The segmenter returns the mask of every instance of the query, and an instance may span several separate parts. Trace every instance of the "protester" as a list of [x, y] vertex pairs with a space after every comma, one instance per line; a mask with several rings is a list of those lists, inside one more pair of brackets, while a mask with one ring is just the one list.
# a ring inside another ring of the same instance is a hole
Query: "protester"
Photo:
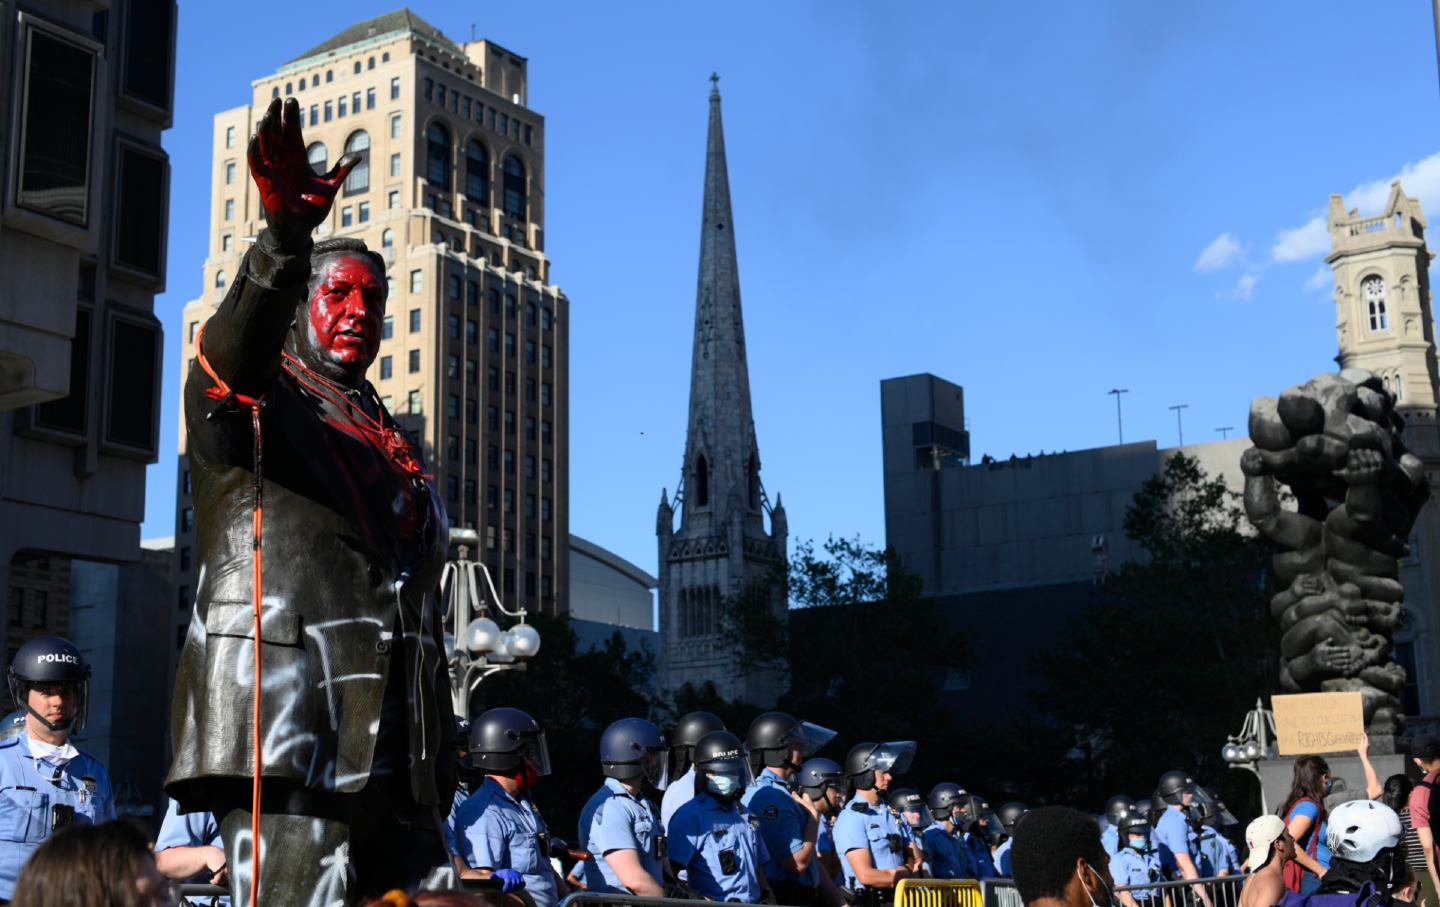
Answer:
[[663, 896], [662, 842], [665, 834], [653, 796], [656, 785], [664, 782], [666, 743], [658, 727], [645, 719], [629, 718], [612, 723], [601, 736], [599, 754], [605, 781], [580, 812], [578, 846], [592, 855], [583, 863], [585, 889], [592, 892], [623, 893], [655, 897]]
[[1440, 875], [1437, 871], [1436, 860], [1436, 840], [1432, 829], [1431, 818], [1436, 812], [1437, 800], [1436, 794], [1440, 780], [1440, 738], [1426, 733], [1412, 738], [1409, 752], [1413, 762], [1425, 773], [1422, 780], [1416, 785], [1409, 798], [1409, 814], [1425, 864], [1432, 891], [1440, 893]]
[[1286, 871], [1286, 888], [1301, 894], [1310, 894], [1317, 890], [1330, 862], [1331, 852], [1326, 841], [1327, 821], [1323, 805], [1325, 789], [1331, 777], [1327, 762], [1320, 756], [1309, 755], [1298, 758], [1294, 763], [1292, 787], [1279, 813], [1283, 817], [1290, 835], [1296, 843], [1295, 861]]
[[834, 732], [781, 712], [767, 712], [754, 719], [747, 734], [747, 747], [754, 777], [740, 803], [757, 821], [770, 859], [763, 864], [764, 873], [780, 903], [790, 905], [834, 904], [839, 891], [826, 890], [816, 857], [821, 819], [819, 810], [805, 798], [790, 793], [790, 786], [803, 761], [835, 737]]
[[1359, 799], [1379, 799], [1383, 791], [1383, 787], [1376, 770], [1369, 757], [1369, 744], [1368, 735], [1362, 734], [1361, 743], [1357, 750], [1357, 754], [1366, 782], [1364, 790], [1347, 790], [1342, 779], [1332, 778], [1324, 800], [1324, 806], [1327, 813], [1332, 811], [1341, 803]]
[[1091, 907], [1113, 904], [1113, 884], [1098, 827], [1092, 818], [1077, 810], [1056, 806], [1031, 810], [1018, 828], [1012, 853], [1015, 885], [1026, 907]]
[[536, 907], [554, 907], [565, 886], [549, 861], [547, 829], [533, 803], [532, 792], [539, 778], [550, 773], [549, 755], [543, 732], [529, 714], [514, 708], [493, 708], [480, 715], [471, 725], [469, 751], [474, 767], [485, 775], [480, 788], [455, 812], [456, 866], [462, 878], [499, 879], [504, 893], [524, 888]]
[[[170, 799], [154, 848], [156, 868], [166, 877], [177, 881], [221, 886], [228, 884], [229, 876], [227, 863], [218, 823], [213, 814], [204, 811], [179, 815], [177, 801]], [[209, 904], [212, 898], [197, 898], [190, 901], [196, 904]], [[229, 898], [221, 898], [218, 905], [229, 905]]]
[[1244, 836], [1248, 852], [1243, 868], [1249, 875], [1241, 891], [1240, 907], [1270, 907], [1280, 902], [1286, 891], [1283, 868], [1294, 858], [1295, 845], [1283, 820], [1277, 815], [1261, 815], [1248, 825]]
[[958, 823], [961, 805], [966, 793], [959, 785], [952, 782], [942, 782], [931, 789], [927, 799], [927, 805], [935, 822], [924, 833], [924, 844], [932, 875], [940, 879], [959, 879], [974, 878], [975, 874], [969, 860], [968, 851], [961, 840]]
[[1387, 778], [1383, 784], [1379, 801], [1397, 812], [1402, 824], [1407, 865], [1415, 872], [1415, 893], [1411, 900], [1418, 900], [1425, 888], [1424, 880], [1428, 880], [1425, 850], [1421, 845], [1410, 814], [1409, 801], [1416, 784], [1405, 774], [1396, 774]]
[[914, 757], [916, 746], [913, 740], [881, 743], [865, 742], [852, 748], [845, 758], [844, 770], [854, 795], [836, 820], [834, 835], [837, 850], [841, 855], [846, 884], [867, 903], [887, 903], [893, 899], [895, 886], [900, 880], [913, 876], [912, 847], [907, 826], [890, 812], [884, 799], [894, 777], [907, 771]]
[[676, 811], [667, 827], [668, 857], [677, 876], [684, 869], [689, 887], [700, 896], [709, 900], [757, 903], [767, 884], [761, 865], [770, 858], [764, 842], [738, 803], [748, 785], [750, 769], [740, 739], [721, 729], [705, 735], [693, 747], [696, 794]]
[[1336, 903], [1364, 907], [1375, 904], [1389, 904], [1403, 884], [1406, 868], [1401, 851], [1403, 830], [1397, 814], [1387, 806], [1372, 800], [1358, 800], [1342, 804], [1330, 815], [1327, 830], [1327, 844], [1332, 853], [1329, 867], [1316, 892], [1321, 901], [1311, 898], [1309, 907], [1320, 907], [1325, 896], [1334, 894], [1349, 895], [1374, 892], [1358, 904], [1353, 897]]
[[16, 882], [10, 901], [18, 907], [169, 907], [173, 904], [173, 888], [158, 871], [144, 834], [129, 822], [111, 821], [96, 825], [72, 825], [55, 833], [35, 849]]
[[0, 901], [11, 899], [22, 865], [47, 837], [69, 825], [97, 823], [115, 817], [111, 782], [102, 764], [70, 743], [70, 737], [85, 725], [90, 670], [79, 650], [70, 641], [51, 635], [30, 639], [15, 652], [8, 673], [8, 687], [14, 701], [25, 709], [25, 732], [0, 741], [0, 845]]

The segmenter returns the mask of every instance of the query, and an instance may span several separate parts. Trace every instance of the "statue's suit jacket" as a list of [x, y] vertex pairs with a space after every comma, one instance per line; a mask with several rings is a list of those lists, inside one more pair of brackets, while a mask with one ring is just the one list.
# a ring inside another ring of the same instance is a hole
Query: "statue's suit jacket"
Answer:
[[[454, 758], [454, 728], [436, 589], [447, 551], [447, 517], [432, 482], [401, 470], [383, 449], [361, 437], [337, 409], [281, 369], [281, 351], [307, 289], [311, 248], [285, 249], [266, 231], [261, 234], [202, 336], [202, 354], [236, 393], [262, 397], [263, 527], [261, 745], [264, 775], [325, 793], [355, 793], [377, 772], [409, 770], [411, 795], [419, 805], [439, 805]], [[252, 565], [253, 450], [250, 412], [246, 408], [214, 415], [223, 405], [205, 394], [215, 384], [194, 360], [185, 383], [184, 408], [196, 521], [197, 589], [195, 607], [178, 670], [172, 714], [174, 758], [165, 787], [186, 810], [208, 808], [206, 782], [251, 779], [254, 747]], [[386, 721], [407, 724], [408, 752], [397, 767], [374, 764], [390, 754], [375, 751], [387, 686], [396, 671], [390, 698], [403, 688], [404, 716]], [[352, 398], [378, 408], [369, 385]]]

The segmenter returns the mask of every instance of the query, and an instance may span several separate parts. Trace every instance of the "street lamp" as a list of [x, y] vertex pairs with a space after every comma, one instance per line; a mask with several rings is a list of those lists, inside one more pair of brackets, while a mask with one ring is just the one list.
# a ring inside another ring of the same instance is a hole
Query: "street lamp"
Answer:
[[[448, 543], [456, 548], [457, 557], [445, 565], [441, 580], [441, 594], [445, 602], [443, 618], [446, 653], [449, 665], [454, 713], [462, 719], [469, 719], [469, 701], [474, 691], [486, 677], [503, 670], [524, 670], [528, 660], [538, 654], [541, 643], [539, 631], [525, 622], [526, 609], [509, 610], [503, 605], [486, 565], [468, 558], [471, 545], [478, 549], [479, 539], [475, 530], [451, 528]], [[516, 619], [516, 623], [506, 631], [493, 619], [502, 616]]]
[[1277, 735], [1273, 715], [1269, 710], [1265, 709], [1261, 700], [1257, 698], [1255, 709], [1248, 713], [1239, 734], [1231, 735], [1221, 751], [1222, 759], [1232, 768], [1245, 770], [1254, 774], [1261, 783], [1260, 794], [1262, 813], [1269, 813], [1261, 774], [1256, 764], [1262, 759], [1275, 758], [1276, 752], [1273, 742]]

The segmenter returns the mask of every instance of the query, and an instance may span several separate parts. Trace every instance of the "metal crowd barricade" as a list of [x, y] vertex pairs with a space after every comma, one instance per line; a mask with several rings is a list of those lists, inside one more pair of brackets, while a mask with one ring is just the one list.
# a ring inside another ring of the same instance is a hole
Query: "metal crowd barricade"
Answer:
[[184, 883], [179, 886], [179, 891], [186, 904], [216, 905], [223, 903], [220, 898], [229, 898], [231, 894], [229, 887], [198, 883]]
[[985, 907], [981, 885], [977, 880], [949, 880], [914, 878], [907, 878], [899, 881], [895, 888], [894, 907]]
[[700, 901], [680, 898], [648, 897], [603, 893], [595, 893], [582, 891], [570, 894], [561, 900], [559, 907], [695, 907]]
[[[1203, 886], [1210, 898], [1212, 907], [1238, 907], [1240, 893], [1247, 875], [1232, 875], [1192, 880], [1158, 882], [1141, 886], [1116, 886], [1116, 895], [1128, 891], [1141, 907], [1204, 907], [1203, 902], [1194, 890], [1196, 885]], [[988, 879], [980, 883], [982, 907], [1023, 907], [1023, 902], [1011, 879]]]

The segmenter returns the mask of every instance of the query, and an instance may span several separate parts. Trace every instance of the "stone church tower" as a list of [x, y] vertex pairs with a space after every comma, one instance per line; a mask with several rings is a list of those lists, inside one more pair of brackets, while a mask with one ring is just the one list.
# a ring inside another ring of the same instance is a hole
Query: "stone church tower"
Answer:
[[1418, 201], [1406, 195], [1398, 181], [1393, 183], [1383, 212], [1368, 216], [1344, 209], [1341, 196], [1331, 194], [1327, 217], [1333, 251], [1324, 259], [1332, 267], [1335, 284], [1336, 323], [1339, 367], [1365, 369], [1377, 375], [1396, 400], [1396, 408], [1406, 421], [1404, 436], [1407, 445], [1425, 464], [1433, 493], [1412, 530], [1409, 555], [1401, 561], [1400, 580], [1405, 588], [1409, 623], [1397, 633], [1394, 658], [1409, 674], [1404, 705], [1408, 714], [1433, 714], [1440, 706], [1440, 592], [1440, 426], [1437, 422], [1440, 386], [1429, 280], [1430, 253], [1425, 242], [1426, 221]]
[[[717, 79], [712, 75], [688, 424], [681, 480], [674, 502], [681, 509], [678, 529], [671, 500], [663, 490], [657, 520], [660, 607], [660, 689], [668, 697], [688, 684], [697, 689], [710, 684], [721, 697], [770, 706], [788, 687], [788, 672], [780, 665], [742, 667], [739, 649], [722, 634], [722, 610], [752, 580], [769, 576], [785, 557], [787, 524], [778, 494], [772, 509], [761, 484], [758, 446], [752, 414], [737, 264]], [[784, 617], [785, 596], [778, 592], [767, 605], [773, 614]]]

